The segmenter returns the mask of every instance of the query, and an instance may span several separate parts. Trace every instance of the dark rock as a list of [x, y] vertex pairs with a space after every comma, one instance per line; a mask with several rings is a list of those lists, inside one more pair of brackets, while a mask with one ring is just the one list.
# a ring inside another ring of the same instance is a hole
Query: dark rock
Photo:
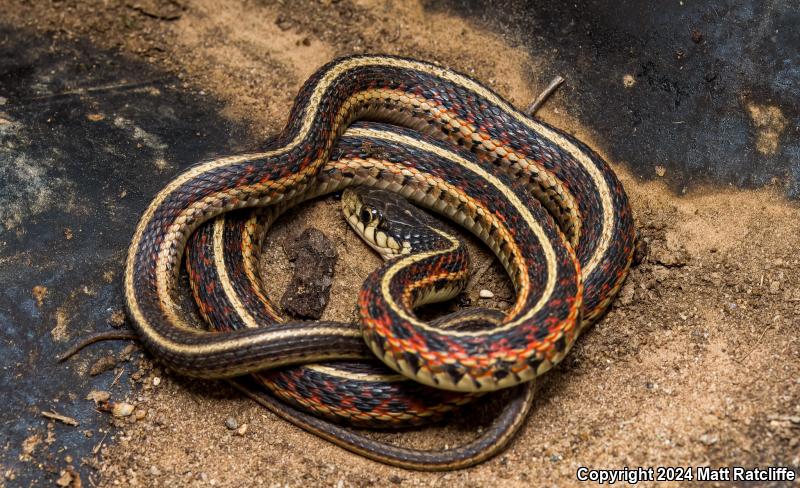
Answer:
[[294, 274], [281, 300], [281, 307], [288, 313], [298, 318], [317, 319], [321, 317], [329, 299], [334, 269], [338, 255], [332, 242], [320, 231], [314, 228], [308, 228], [285, 247], [289, 259], [294, 263]]

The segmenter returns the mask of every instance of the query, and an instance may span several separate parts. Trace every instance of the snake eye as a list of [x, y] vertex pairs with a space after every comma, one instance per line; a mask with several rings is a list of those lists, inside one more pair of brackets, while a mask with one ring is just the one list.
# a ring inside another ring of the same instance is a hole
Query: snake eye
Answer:
[[362, 207], [361, 211], [360, 212], [360, 219], [363, 224], [366, 225], [370, 222], [371, 218], [371, 213], [366, 207]]

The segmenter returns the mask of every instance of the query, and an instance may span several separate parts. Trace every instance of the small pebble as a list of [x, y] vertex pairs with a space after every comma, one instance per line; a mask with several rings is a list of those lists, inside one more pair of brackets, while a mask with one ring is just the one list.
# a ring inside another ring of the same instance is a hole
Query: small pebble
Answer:
[[239, 436], [243, 436], [247, 433], [248, 429], [248, 424], [244, 423], [246, 424], [243, 424], [238, 428], [237, 433]]
[[120, 309], [119, 309], [112, 312], [106, 321], [115, 328], [119, 328], [124, 325], [126, 318], [125, 313]]
[[719, 439], [716, 435], [703, 434], [699, 439], [701, 443], [702, 443], [708, 446], [712, 445], [717, 443]]
[[633, 75], [629, 74], [625, 74], [623, 77], [623, 86], [626, 88], [630, 88], [634, 86], [636, 84], [636, 80]]
[[157, 376], [153, 378], [152, 382], [153, 386], [159, 386], [161, 382], [161, 378]]
[[86, 400], [91, 400], [97, 403], [104, 402], [109, 400], [111, 396], [109, 392], [100, 390], [93, 390], [86, 396]]
[[495, 296], [494, 293], [489, 290], [485, 289], [481, 289], [479, 292], [479, 297], [482, 298], [492, 298]]
[[134, 344], [127, 344], [119, 354], [118, 359], [122, 362], [130, 360], [132, 354], [137, 350], [137, 346]]
[[96, 361], [91, 367], [89, 371], [90, 376], [96, 376], [100, 374], [113, 369], [116, 365], [116, 358], [112, 355], [108, 355]]
[[48, 289], [46, 287], [39, 285], [32, 287], [32, 294], [40, 308], [43, 304], [44, 299], [48, 293]]
[[135, 409], [134, 405], [124, 402], [118, 402], [113, 404], [112, 409], [112, 415], [115, 417], [127, 417], [131, 415]]
[[632, 283], [629, 282], [623, 287], [619, 295], [619, 301], [620, 305], [627, 306], [633, 303], [635, 295], [635, 288]]
[[235, 430], [239, 427], [238, 423], [236, 419], [232, 417], [228, 417], [225, 422], [226, 427], [230, 430]]
[[68, 487], [73, 481], [73, 476], [67, 471], [62, 471], [60, 477], [56, 480], [55, 484], [60, 487]]

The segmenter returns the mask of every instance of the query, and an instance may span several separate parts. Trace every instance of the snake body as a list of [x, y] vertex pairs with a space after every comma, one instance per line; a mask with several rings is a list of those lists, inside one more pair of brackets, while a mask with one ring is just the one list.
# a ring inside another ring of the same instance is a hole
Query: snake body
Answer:
[[[623, 188], [604, 160], [574, 138], [523, 114], [486, 87], [464, 75], [428, 63], [387, 56], [356, 56], [337, 60], [321, 68], [300, 90], [286, 128], [261, 152], [218, 159], [194, 166], [174, 180], [156, 196], [137, 226], [126, 263], [125, 288], [127, 308], [142, 342], [167, 365], [188, 376], [227, 377], [288, 365], [333, 359], [357, 359], [365, 356], [364, 342], [389, 367], [426, 385], [456, 391], [488, 391], [523, 383], [548, 370], [566, 354], [582, 328], [601, 315], [621, 286], [632, 259], [634, 235], [630, 210]], [[349, 324], [289, 321], [266, 328], [247, 328], [218, 334], [203, 332], [189, 323], [172, 295], [186, 239], [201, 223], [235, 208], [283, 205], [316, 192], [326, 164], [330, 159], [366, 161], [359, 175], [341, 166], [344, 177], [369, 179], [398, 170], [390, 189], [402, 193], [415, 178], [438, 179], [434, 194], [408, 193], [412, 200], [462, 223], [493, 249], [511, 277], [518, 298], [500, 325], [489, 322], [478, 330], [456, 330], [428, 325], [413, 316], [414, 300], [440, 280], [444, 253], [436, 251], [396, 259], [371, 275], [360, 292], [359, 307], [363, 330]], [[380, 139], [408, 153], [404, 161], [389, 161], [367, 154], [334, 153], [334, 145], [350, 123], [365, 118], [392, 122], [454, 141], [476, 155], [468, 158], [442, 145], [388, 130]], [[452, 163], [453, 172], [415, 162], [420, 153], [429, 153]], [[512, 185], [502, 173], [519, 182]]]
[[[257, 379], [278, 396], [298, 407], [338, 422], [365, 427], [393, 427], [424, 424], [439, 418], [445, 413], [472, 400], [474, 395], [431, 388], [411, 380], [390, 370], [376, 359], [367, 357], [362, 362], [342, 361], [294, 366], [259, 373]], [[188, 243], [186, 263], [190, 284], [201, 314], [214, 329], [222, 331], [245, 329], [253, 324], [263, 327], [285, 321], [263, 290], [258, 265], [262, 237], [270, 225], [287, 206], [275, 208], [221, 215], [195, 232]], [[361, 236], [376, 247], [382, 238], [384, 254], [393, 251], [386, 241], [393, 240], [398, 251], [412, 254], [447, 246], [459, 237], [449, 234], [445, 237], [432, 229], [437, 223], [399, 196], [385, 191], [363, 189], [345, 195], [342, 202], [354, 202], [344, 206], [346, 215], [362, 229]], [[459, 293], [466, 283], [467, 253], [463, 245], [453, 251], [452, 285], [438, 289], [434, 295], [423, 298], [426, 303], [446, 300]], [[439, 327], [463, 327], [487, 321], [502, 322], [503, 316], [498, 310], [471, 309], [435, 321]], [[333, 170], [317, 186], [329, 190], [347, 187], [353, 180], [341, 178], [341, 172]], [[365, 219], [375, 219], [375, 224], [366, 227], [372, 239], [363, 234]], [[390, 184], [392, 179], [384, 178], [375, 183]], [[356, 171], [360, 168], [351, 162], [350, 167]], [[404, 229], [413, 234], [401, 235]], [[398, 241], [407, 247], [405, 252]]]
[[[256, 378], [278, 396], [300, 408], [341, 423], [358, 426], [387, 427], [418, 425], [439, 419], [445, 413], [472, 400], [476, 395], [431, 388], [411, 380], [390, 370], [376, 359], [367, 357], [360, 362], [342, 361], [294, 366], [262, 372]], [[186, 264], [190, 284], [201, 314], [214, 329], [223, 331], [244, 329], [254, 324], [263, 327], [285, 321], [276, 306], [266, 297], [258, 267], [262, 237], [270, 225], [287, 206], [252, 212], [239, 212], [223, 215], [198, 229], [188, 242]], [[353, 226], [361, 226], [360, 235], [384, 254], [418, 253], [448, 245], [459, 238], [451, 233], [444, 236], [431, 228], [438, 227], [437, 222], [406, 202], [401, 196], [382, 190], [360, 189], [344, 195], [346, 215]], [[463, 244], [453, 251], [451, 283], [435, 290], [435, 294], [422, 298], [425, 303], [447, 300], [461, 291], [466, 283], [467, 253]], [[488, 321], [500, 324], [504, 314], [494, 310], [471, 309], [436, 320], [435, 326], [463, 328]], [[342, 172], [322, 170], [333, 179], [322, 179], [319, 187], [329, 191], [345, 187], [359, 180], [341, 178]], [[376, 178], [376, 186], [390, 185], [395, 178]], [[347, 164], [355, 171], [360, 170], [359, 163], [338, 161], [334, 164]], [[366, 218], [374, 222], [365, 227]]]
[[[340, 425], [391, 428], [425, 424], [438, 419], [451, 410], [474, 399], [475, 395], [430, 388], [396, 374], [374, 359], [361, 362], [338, 361], [281, 368], [254, 374], [252, 379], [236, 379], [233, 385], [281, 417], [340, 446], [374, 460], [411, 469], [428, 470], [451, 470], [476, 464], [502, 451], [523, 423], [532, 403], [534, 387], [532, 382], [517, 388], [495, 420], [475, 439], [461, 446], [442, 450], [403, 448], [372, 439]], [[259, 326], [269, 326], [283, 320], [272, 303], [264, 296], [258, 266], [260, 241], [269, 226], [287, 206], [226, 214], [202, 226], [194, 233], [187, 247], [186, 265], [191, 286], [202, 315], [219, 331], [248, 327], [240, 313], [259, 317]], [[386, 258], [447, 246], [456, 236], [448, 233], [445, 238], [436, 230], [438, 223], [407, 203], [402, 197], [382, 190], [359, 190], [348, 193], [349, 186], [342, 199], [346, 217], [360, 235]], [[505, 314], [497, 310], [471, 308], [448, 315], [433, 322], [439, 327], [468, 328], [490, 321], [500, 324]], [[466, 265], [453, 268], [453, 287], [446, 286], [423, 298], [424, 303], [445, 300], [461, 290]], [[335, 171], [326, 173], [343, 188], [351, 182]], [[467, 255], [463, 246], [453, 251], [455, 261], [464, 261]], [[391, 184], [393, 177], [375, 180], [379, 184]], [[358, 172], [360, 163], [348, 162], [349, 168]], [[265, 385], [275, 397], [262, 390]], [[320, 188], [335, 188], [323, 183]]]

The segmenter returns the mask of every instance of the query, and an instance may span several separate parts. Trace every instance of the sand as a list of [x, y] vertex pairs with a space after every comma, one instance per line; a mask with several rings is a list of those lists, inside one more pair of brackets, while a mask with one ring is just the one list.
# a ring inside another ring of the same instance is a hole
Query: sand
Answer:
[[[141, 413], [123, 421], [94, 457], [83, 460], [97, 469], [90, 481], [101, 486], [303, 486], [415, 486], [449, 484], [484, 486], [572, 485], [578, 467], [800, 465], [800, 345], [797, 335], [800, 295], [799, 259], [800, 209], [769, 188], [756, 191], [704, 188], [677, 197], [658, 181], [644, 182], [629, 175], [623, 161], [611, 161], [630, 196], [638, 227], [650, 248], [645, 262], [631, 273], [620, 297], [608, 316], [582, 337], [564, 362], [538, 382], [536, 403], [526, 425], [506, 452], [481, 466], [452, 473], [419, 473], [382, 465], [357, 456], [291, 426], [224, 385], [183, 379], [154, 365], [146, 355], [137, 361], [140, 373], [129, 400]], [[75, 2], [61, 10], [38, 7], [37, 29], [58, 25], [67, 35], [90, 37], [98, 46], [113, 47], [179, 75], [188, 90], [207, 93], [226, 102], [224, 116], [250, 124], [256, 140], [280, 130], [297, 88], [312, 71], [335, 56], [355, 52], [387, 52], [432, 60], [476, 76], [520, 107], [526, 106], [556, 73], [548, 73], [548, 52], [534, 58], [498, 35], [442, 13], [426, 11], [419, 2], [344, 1], [298, 2], [218, 2], [198, 0], [188, 5], [147, 1], [125, 4]], [[329, 199], [310, 204], [288, 215], [268, 237], [263, 268], [276, 271], [268, 289], [272, 297], [280, 297], [291, 268], [280, 245], [310, 225], [320, 229], [335, 242], [340, 258], [325, 319], [352, 320], [357, 288], [379, 261], [344, 224], [335, 201]], [[476, 424], [486, 425], [496, 407], [480, 404], [442, 426], [377, 436], [400, 444], [431, 448], [457, 444], [473, 435]], [[472, 302], [503, 308], [512, 297], [507, 281], [496, 264], [467, 291]], [[569, 101], [557, 98], [540, 111], [539, 117], [580, 137], [604, 155], [604, 140], [569, 115]], [[491, 256], [472, 242], [473, 262], [484, 263]], [[242, 435], [225, 427], [228, 417], [248, 426]], [[491, 289], [497, 298], [481, 301], [477, 290]], [[21, 24], [32, 22], [22, 11], [16, 13]]]

